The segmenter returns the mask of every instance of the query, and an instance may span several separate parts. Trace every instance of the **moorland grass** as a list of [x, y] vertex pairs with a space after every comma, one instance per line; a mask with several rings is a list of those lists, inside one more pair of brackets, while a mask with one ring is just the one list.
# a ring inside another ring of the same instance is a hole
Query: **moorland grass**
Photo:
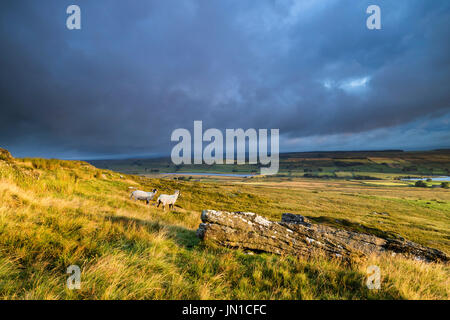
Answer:
[[[374, 257], [349, 265], [319, 257], [311, 259], [267, 254], [254, 254], [215, 246], [199, 241], [195, 234], [202, 209], [252, 211], [278, 221], [283, 212], [299, 213], [321, 222], [349, 228], [362, 228], [366, 231], [396, 233], [416, 242], [450, 252], [450, 191], [442, 189], [425, 189], [397, 186], [368, 186], [361, 182], [335, 180], [327, 181], [299, 178], [289, 181], [283, 178], [224, 179], [200, 182], [130, 176], [96, 168], [83, 162], [36, 159], [0, 159], [0, 297], [4, 299], [449, 299], [449, 266], [441, 264], [430, 264], [393, 257]], [[147, 190], [157, 188], [159, 192], [169, 193], [176, 189], [182, 191], [174, 211], [165, 211], [129, 199], [129, 186]], [[365, 284], [367, 266], [376, 264], [381, 268], [382, 285], [380, 290], [369, 290]], [[68, 290], [66, 268], [73, 264], [79, 265], [82, 271], [80, 290]], [[372, 211], [387, 212], [386, 216], [371, 215]]]

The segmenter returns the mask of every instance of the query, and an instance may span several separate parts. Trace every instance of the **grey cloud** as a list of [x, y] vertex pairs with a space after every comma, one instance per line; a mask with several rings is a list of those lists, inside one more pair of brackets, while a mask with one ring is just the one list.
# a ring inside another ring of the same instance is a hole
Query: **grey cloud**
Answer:
[[[397, 129], [423, 119], [440, 119], [450, 112], [450, 67], [449, 26], [450, 4], [446, 1], [376, 1], [382, 9], [382, 31], [368, 31], [365, 26], [365, 9], [372, 1], [206, 1], [77, 1], [82, 10], [82, 31], [69, 31], [65, 27], [67, 1], [7, 1], [0, 5], [0, 38], [2, 42], [0, 65], [0, 144], [21, 155], [84, 157], [166, 153], [171, 149], [170, 132], [179, 127], [191, 128], [194, 120], [203, 120], [205, 127], [230, 128], [278, 128], [286, 142], [301, 138], [351, 134], [363, 141], [354, 145], [357, 149], [374, 129], [392, 133], [391, 142], [401, 144]], [[430, 141], [418, 139], [416, 147], [431, 147], [437, 144], [450, 146], [447, 134], [436, 135], [429, 128]], [[348, 90], [343, 84], [366, 76], [368, 80], [365, 86]], [[294, 149], [303, 149], [300, 141], [298, 145], [284, 144]], [[330, 141], [338, 149], [338, 140]]]

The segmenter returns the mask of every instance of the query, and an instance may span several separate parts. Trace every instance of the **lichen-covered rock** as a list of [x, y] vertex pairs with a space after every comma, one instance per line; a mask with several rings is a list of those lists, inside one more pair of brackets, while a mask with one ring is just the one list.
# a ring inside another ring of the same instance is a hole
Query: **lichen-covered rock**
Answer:
[[441, 251], [423, 246], [409, 241], [403, 240], [382, 238], [372, 235], [354, 232], [314, 223], [302, 216], [288, 213], [282, 215], [282, 222], [272, 222], [254, 213], [246, 212], [231, 212], [208, 210], [204, 210], [201, 217], [202, 221], [197, 231], [197, 235], [201, 239], [224, 246], [249, 250], [269, 252], [282, 255], [283, 254], [299, 255], [308, 257], [314, 254], [324, 254], [329, 257], [337, 257], [346, 260], [351, 260], [368, 256], [372, 254], [380, 254], [385, 252], [425, 261], [448, 262], [449, 258]]
[[8, 161], [12, 161], [14, 159], [8, 150], [4, 149], [0, 147], [0, 160]]

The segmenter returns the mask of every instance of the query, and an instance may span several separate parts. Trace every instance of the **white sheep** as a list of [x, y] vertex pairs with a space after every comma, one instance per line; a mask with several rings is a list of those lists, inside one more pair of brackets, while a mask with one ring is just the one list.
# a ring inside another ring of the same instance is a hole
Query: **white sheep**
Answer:
[[136, 190], [131, 193], [130, 198], [131, 200], [134, 196], [134, 200], [145, 200], [148, 205], [150, 201], [151, 201], [156, 194], [157, 193], [157, 189], [153, 189], [153, 191], [151, 192], [147, 192], [139, 190]]
[[180, 191], [178, 190], [177, 189], [173, 195], [170, 195], [162, 194], [158, 197], [157, 202], [157, 206], [158, 208], [161, 203], [163, 205], [163, 209], [165, 212], [165, 206], [168, 205], [169, 205], [169, 211], [172, 206], [172, 210], [174, 207], [174, 205], [177, 199], [180, 194]]

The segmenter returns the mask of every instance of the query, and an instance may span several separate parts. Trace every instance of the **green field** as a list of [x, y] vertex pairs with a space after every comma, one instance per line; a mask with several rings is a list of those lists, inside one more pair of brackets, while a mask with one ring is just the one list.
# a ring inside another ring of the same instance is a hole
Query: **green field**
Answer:
[[[448, 175], [450, 153], [445, 151], [410, 153], [393, 152], [380, 154], [377, 158], [373, 153], [335, 153], [322, 158], [323, 153], [284, 155], [279, 176], [245, 178], [200, 176], [181, 180], [176, 177], [164, 177], [160, 172], [174, 172], [166, 160], [139, 160], [140, 166], [123, 160], [94, 162], [97, 166], [118, 170], [99, 169], [85, 162], [37, 159], [13, 159], [3, 150], [0, 155], [0, 297], [6, 299], [449, 299], [450, 270], [449, 265], [428, 263], [387, 256], [374, 257], [348, 265], [318, 257], [313, 259], [265, 254], [249, 254], [240, 250], [217, 247], [199, 241], [195, 235], [202, 209], [255, 212], [272, 220], [279, 220], [283, 212], [299, 213], [319, 222], [365, 232], [397, 234], [415, 242], [442, 250], [450, 255], [450, 190], [442, 188], [420, 188], [396, 179], [402, 175]], [[145, 190], [158, 189], [158, 193], [172, 193], [176, 188], [182, 192], [173, 212], [129, 200], [130, 186]], [[370, 265], [379, 265], [382, 281], [380, 290], [370, 290], [365, 286], [366, 268]], [[66, 268], [74, 263], [82, 269], [81, 290], [68, 290]], [[231, 166], [225, 170], [249, 170], [236, 166]], [[183, 167], [178, 171], [193, 172], [193, 168]], [[357, 176], [371, 176], [362, 180]], [[305, 178], [305, 172], [314, 175]], [[196, 172], [205, 172], [202, 167]]]

